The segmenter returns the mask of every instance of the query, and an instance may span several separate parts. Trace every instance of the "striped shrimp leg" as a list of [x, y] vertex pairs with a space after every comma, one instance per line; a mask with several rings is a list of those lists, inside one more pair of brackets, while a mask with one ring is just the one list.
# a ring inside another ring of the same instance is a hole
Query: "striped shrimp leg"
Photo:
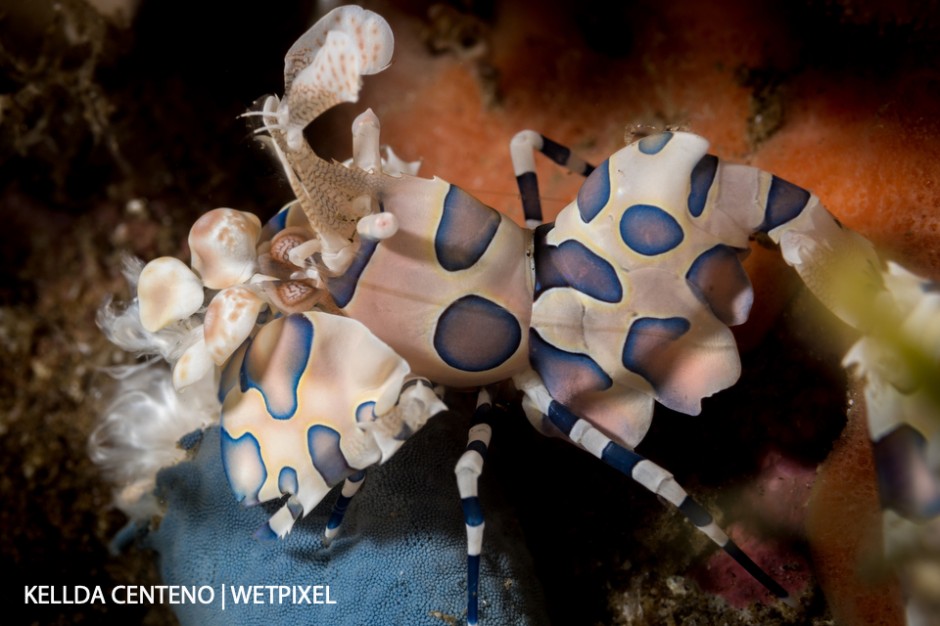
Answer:
[[526, 224], [529, 228], [534, 228], [542, 224], [543, 218], [534, 158], [535, 152], [539, 152], [558, 164], [572, 172], [586, 177], [594, 170], [593, 166], [574, 153], [568, 148], [532, 130], [523, 130], [516, 134], [510, 142], [510, 149], [514, 172], [520, 192]]
[[536, 423], [546, 420], [570, 441], [673, 505], [699, 530], [706, 535], [773, 595], [788, 604], [792, 603], [789, 593], [737, 546], [718, 525], [704, 507], [688, 495], [668, 471], [637, 453], [613, 441], [584, 419], [580, 418], [559, 402], [553, 400], [544, 386], [533, 371], [513, 378], [517, 387], [525, 392], [523, 406], [531, 422]]
[[492, 432], [490, 423], [493, 411], [490, 395], [485, 389], [481, 389], [473, 418], [473, 422], [468, 434], [468, 443], [455, 468], [467, 534], [467, 549], [468, 597], [467, 620], [468, 626], [476, 626], [478, 622], [480, 561], [484, 528], [484, 519], [478, 496], [478, 483], [483, 467]]
[[331, 514], [324, 531], [324, 542], [327, 544], [331, 543], [339, 533], [344, 518], [349, 505], [352, 499], [360, 489], [364, 481], [366, 471], [362, 470], [345, 479], [341, 492], [337, 500], [334, 504]]

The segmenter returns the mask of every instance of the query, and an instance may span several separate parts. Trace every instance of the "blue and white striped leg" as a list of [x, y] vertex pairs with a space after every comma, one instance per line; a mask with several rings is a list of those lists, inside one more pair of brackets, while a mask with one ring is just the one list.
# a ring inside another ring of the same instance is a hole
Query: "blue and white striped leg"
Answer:
[[[579, 417], [562, 404], [552, 399], [547, 390], [535, 375], [523, 375], [515, 377], [516, 386], [527, 394], [523, 404], [530, 420], [538, 426], [540, 420], [546, 420], [572, 442], [675, 506], [684, 514], [691, 523], [719, 546], [772, 594], [788, 604], [793, 604], [788, 592], [738, 547], [714, 521], [705, 508], [689, 496], [668, 471], [637, 453], [613, 441], [587, 421]], [[542, 415], [533, 415], [536, 410]]]
[[478, 496], [478, 479], [481, 474], [492, 431], [490, 421], [493, 409], [489, 393], [483, 388], [479, 395], [472, 426], [469, 431], [467, 448], [457, 463], [455, 470], [466, 525], [468, 546], [467, 554], [468, 590], [467, 622], [469, 626], [477, 626], [478, 620], [480, 559], [484, 528], [484, 519]]
[[340, 496], [335, 503], [330, 517], [324, 532], [324, 543], [329, 545], [338, 534], [348, 507], [352, 499], [359, 490], [364, 482], [365, 474], [365, 470], [360, 470], [346, 479], [343, 484]]
[[533, 229], [542, 223], [543, 219], [535, 167], [534, 152], [540, 152], [558, 164], [577, 174], [587, 176], [594, 170], [594, 166], [588, 163], [565, 147], [531, 130], [523, 130], [515, 135], [511, 141], [510, 150], [515, 174], [520, 192], [526, 224], [526, 226]]

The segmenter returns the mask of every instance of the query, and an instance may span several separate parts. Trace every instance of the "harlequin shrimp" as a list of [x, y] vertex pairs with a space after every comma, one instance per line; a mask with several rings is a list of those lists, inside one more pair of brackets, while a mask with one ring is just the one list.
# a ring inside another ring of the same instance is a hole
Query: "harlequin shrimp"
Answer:
[[[466, 450], [455, 467], [468, 538], [468, 624], [480, 621], [477, 593], [484, 520], [477, 489], [498, 408], [494, 386], [509, 380], [520, 393], [527, 418], [539, 432], [565, 439], [669, 502], [777, 597], [786, 600], [789, 593], [755, 564], [663, 468], [633, 451], [650, 427], [654, 402], [691, 416], [700, 413], [702, 399], [736, 383], [741, 364], [730, 328], [747, 320], [754, 295], [741, 261], [753, 238], [770, 239], [816, 295], [844, 321], [862, 328], [867, 324], [856, 302], [884, 292], [880, 261], [868, 241], [841, 226], [809, 191], [757, 168], [725, 162], [709, 154], [707, 140], [686, 132], [664, 132], [632, 142], [595, 167], [535, 131], [520, 131], [510, 146], [527, 225], [525, 229], [450, 182], [416, 176], [417, 167], [380, 148], [379, 118], [367, 110], [353, 122], [353, 158], [345, 164], [321, 159], [305, 141], [303, 128], [334, 104], [357, 101], [361, 76], [382, 71], [392, 59], [393, 35], [384, 18], [356, 6], [335, 8], [302, 36], [286, 54], [284, 97], [269, 96], [259, 111], [260, 131], [282, 163], [296, 198], [264, 225], [252, 214], [226, 208], [208, 212], [190, 230], [191, 268], [170, 257], [153, 260], [140, 273], [138, 292], [141, 325], [154, 334], [182, 326], [185, 338], [174, 357], [173, 383], [179, 388], [217, 377], [222, 414], [222, 455], [227, 478], [238, 499], [248, 505], [286, 497], [286, 502], [257, 533], [262, 538], [283, 537], [337, 485], [343, 486], [324, 536], [336, 537], [350, 501], [363, 483], [367, 467], [387, 461], [413, 433], [445, 408], [440, 387], [480, 390]], [[536, 151], [585, 178], [576, 198], [550, 223], [543, 223], [534, 164]]]

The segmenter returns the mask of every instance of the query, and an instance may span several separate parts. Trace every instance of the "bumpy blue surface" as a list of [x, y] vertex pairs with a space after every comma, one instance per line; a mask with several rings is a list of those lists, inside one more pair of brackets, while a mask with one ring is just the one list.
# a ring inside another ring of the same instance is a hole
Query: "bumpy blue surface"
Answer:
[[[211, 605], [187, 604], [173, 606], [182, 624], [280, 624], [381, 625], [398, 624], [442, 626], [450, 616], [465, 624], [466, 600], [466, 536], [452, 468], [466, 444], [466, 422], [447, 413], [432, 420], [384, 466], [370, 469], [363, 487], [350, 505], [341, 535], [326, 549], [320, 537], [338, 493], [331, 494], [314, 512], [298, 522], [290, 536], [281, 541], [258, 541], [251, 537], [277, 507], [240, 507], [229, 489], [221, 465], [218, 427], [207, 430], [193, 460], [163, 471], [158, 478], [158, 495], [167, 502], [167, 514], [146, 541], [159, 553], [161, 574], [166, 585], [212, 585], [216, 599]], [[501, 519], [497, 477], [485, 474], [480, 494], [487, 518], [480, 592], [482, 625], [549, 623], [525, 544], [511, 520]], [[329, 585], [333, 605], [232, 605], [230, 585]], [[224, 583], [228, 596], [223, 613], [219, 594]]]

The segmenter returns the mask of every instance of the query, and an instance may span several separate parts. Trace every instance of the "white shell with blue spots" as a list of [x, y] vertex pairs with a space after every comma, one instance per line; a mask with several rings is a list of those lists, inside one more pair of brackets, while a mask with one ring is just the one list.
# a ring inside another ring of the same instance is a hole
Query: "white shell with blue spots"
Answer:
[[399, 178], [384, 177], [379, 202], [382, 209], [396, 216], [399, 226], [397, 234], [375, 245], [365, 241], [359, 249], [369, 248], [369, 257], [360, 268], [355, 261], [344, 277], [329, 282], [330, 291], [345, 313], [361, 322], [406, 359], [416, 374], [453, 387], [473, 387], [503, 380], [528, 367], [528, 332], [532, 293], [531, 274], [526, 254], [531, 234], [455, 186], [436, 178], [432, 180], [405, 176]]
[[368, 427], [375, 414], [388, 412], [396, 403], [409, 368], [406, 362], [356, 321], [318, 311], [281, 317], [267, 323], [228, 363], [219, 389], [223, 404], [222, 437], [223, 462], [229, 481], [239, 500], [251, 505], [292, 494], [306, 513], [313, 509], [331, 488], [359, 469], [384, 461], [403, 443], [384, 436], [382, 431]]
[[[472, 387], [504, 380], [531, 367], [539, 373], [552, 395], [623, 443], [636, 446], [648, 428], [654, 400], [680, 412], [698, 414], [701, 399], [735, 383], [741, 370], [735, 341], [728, 327], [746, 320], [752, 301], [751, 286], [740, 262], [752, 234], [766, 224], [773, 176], [750, 167], [723, 164], [707, 153], [707, 141], [689, 133], [666, 133], [641, 140], [615, 153], [588, 177], [576, 201], [562, 211], [554, 225], [535, 232], [522, 228], [454, 186], [438, 179], [382, 177], [377, 194], [378, 206], [396, 216], [401, 230], [383, 242], [361, 240], [358, 256], [344, 276], [329, 280], [331, 294], [345, 313], [359, 320], [408, 361], [415, 373], [453, 387]], [[808, 204], [808, 193], [794, 212], [776, 211], [790, 218]]]
[[[736, 343], [726, 324], [745, 321], [753, 297], [749, 283], [738, 261], [738, 249], [747, 248], [750, 226], [761, 219], [748, 216], [742, 223], [726, 212], [713, 178], [705, 188], [703, 207], [693, 206], [693, 171], [707, 154], [708, 143], [700, 137], [685, 133], [663, 133], [627, 146], [598, 166], [585, 183], [576, 201], [560, 212], [553, 229], [546, 234], [546, 244], [560, 247], [573, 241], [607, 263], [619, 298], [593, 294], [576, 284], [547, 290], [534, 301], [532, 324], [546, 342], [561, 350], [589, 356], [611, 379], [609, 386], [573, 388], [565, 382], [545, 381], [550, 391], [611, 435], [632, 446], [640, 442], [649, 424], [653, 403], [641, 401], [637, 394], [648, 395], [676, 411], [693, 414], [700, 412], [700, 399], [733, 384], [741, 373]], [[726, 322], [717, 317], [701, 288], [689, 281], [690, 270], [717, 255], [722, 270], [708, 286]], [[748, 175], [759, 171], [746, 167]]]

